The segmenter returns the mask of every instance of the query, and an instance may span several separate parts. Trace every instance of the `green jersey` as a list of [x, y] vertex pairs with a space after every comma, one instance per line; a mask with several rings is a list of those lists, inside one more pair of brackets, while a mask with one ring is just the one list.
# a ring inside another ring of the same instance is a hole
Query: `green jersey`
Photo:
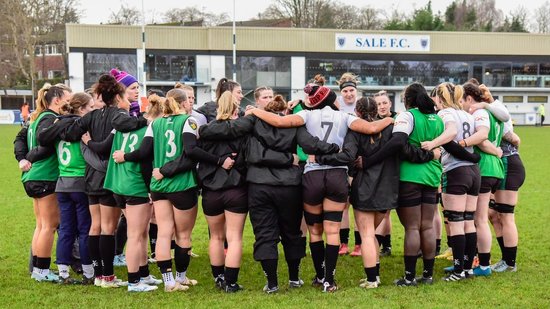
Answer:
[[143, 178], [140, 162], [132, 162], [116, 163], [112, 156], [115, 151], [120, 150], [126, 153], [132, 152], [139, 148], [144, 138], [147, 127], [143, 127], [134, 131], [124, 133], [120, 132], [116, 132], [114, 136], [113, 142], [104, 184], [104, 188], [109, 190], [116, 194], [137, 197], [148, 197], [148, 189]]
[[[297, 147], [297, 154], [299, 158], [299, 161], [303, 162], [307, 161], [308, 157], [308, 155], [303, 151], [302, 147], [298, 146]], [[300, 104], [298, 104], [293, 108], [292, 113], [295, 114], [303, 110], [303, 106]]]
[[[440, 117], [435, 114], [423, 114], [416, 107], [405, 113], [402, 113], [396, 118], [393, 132], [403, 132], [409, 134], [409, 141], [413, 146], [421, 147], [421, 142], [430, 141], [442, 134], [444, 130], [444, 124]], [[442, 168], [441, 163], [437, 160], [432, 160], [426, 163], [413, 163], [402, 159], [400, 167], [400, 180], [403, 181], [421, 184], [432, 187], [438, 187], [440, 183], [442, 172]]]
[[[154, 155], [153, 168], [160, 168], [165, 164], [175, 159], [183, 154], [183, 148], [182, 133], [191, 133], [197, 135], [197, 124], [193, 121], [189, 121], [189, 116], [180, 114], [168, 116], [156, 119], [149, 127], [146, 136], [152, 136], [154, 141]], [[159, 181], [153, 177], [151, 181], [151, 191], [156, 192], [169, 193], [183, 191], [197, 186], [195, 171], [188, 171], [178, 174], [173, 177], [165, 177]]]
[[85, 171], [86, 163], [83, 157], [80, 146], [80, 142], [68, 142], [60, 140], [56, 143], [57, 157], [58, 161], [59, 173], [60, 177], [85, 177]]
[[[474, 112], [475, 126], [485, 126], [489, 128], [488, 139], [491, 143], [497, 147], [500, 147], [500, 143], [503, 135], [503, 123], [497, 120], [491, 113], [483, 109], [481, 109]], [[480, 154], [481, 158], [479, 164], [481, 177], [494, 177], [500, 179], [504, 179], [504, 167], [501, 159], [496, 156], [481, 151], [478, 147], [474, 147], [474, 151]]]
[[[59, 174], [58, 162], [57, 162], [55, 154], [53, 154], [46, 158], [36, 162], [32, 163], [32, 166], [30, 170], [22, 173], [22, 182], [24, 183], [30, 181], [57, 181]], [[44, 116], [49, 115], [56, 115], [49, 111], [45, 111], [40, 114], [37, 119], [30, 124], [27, 133], [27, 144], [29, 151], [39, 146], [36, 137], [36, 131], [40, 122]]]

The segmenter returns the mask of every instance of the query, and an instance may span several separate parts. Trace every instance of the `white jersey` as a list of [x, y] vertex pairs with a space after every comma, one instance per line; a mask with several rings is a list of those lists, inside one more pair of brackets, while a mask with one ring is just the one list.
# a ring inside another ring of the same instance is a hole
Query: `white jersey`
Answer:
[[[319, 110], [303, 110], [295, 114], [302, 118], [305, 124], [307, 131], [312, 135], [328, 143], [336, 143], [341, 149], [345, 138], [345, 137], [352, 122], [359, 118], [355, 116], [339, 111], [335, 111], [331, 107], [327, 106]], [[323, 165], [315, 163], [307, 163], [304, 170], [304, 173], [314, 170], [335, 168], [335, 166]], [[338, 166], [337, 168], [348, 168], [345, 166]]]
[[[446, 108], [438, 112], [438, 114], [441, 118], [446, 126], [450, 123], [454, 123], [458, 132], [452, 140], [458, 142], [471, 136], [474, 132], [475, 121], [473, 116], [463, 110], [459, 110], [452, 108]], [[441, 160], [443, 168], [443, 172], [447, 172], [455, 168], [462, 166], [474, 165], [474, 163], [467, 161], [459, 160], [443, 149], [442, 152]], [[465, 148], [468, 152], [473, 153], [473, 147], [470, 146]]]
[[355, 110], [357, 99], [355, 103], [351, 104], [346, 104], [342, 96], [340, 96], [337, 98], [339, 105], [339, 110], [346, 113], [353, 115], [356, 115]]

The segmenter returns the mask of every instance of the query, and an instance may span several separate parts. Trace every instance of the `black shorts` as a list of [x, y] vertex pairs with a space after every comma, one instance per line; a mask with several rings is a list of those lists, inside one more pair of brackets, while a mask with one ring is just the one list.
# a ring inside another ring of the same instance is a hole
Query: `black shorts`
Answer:
[[450, 194], [455, 195], [463, 195], [465, 194], [473, 196], [477, 196], [479, 192], [481, 181], [480, 171], [478, 165], [474, 164], [475, 165], [464, 166], [458, 167], [451, 170], [442, 174], [442, 193]]
[[248, 213], [248, 190], [246, 186], [242, 186], [224, 190], [220, 190], [212, 191], [214, 190], [203, 189], [202, 194], [202, 203], [203, 213], [208, 216], [216, 216], [224, 213], [225, 210], [233, 213], [244, 214]]
[[125, 209], [127, 205], [128, 206], [147, 204], [151, 201], [148, 199], [150, 198], [121, 195], [113, 193], [113, 196], [116, 202], [118, 207]]
[[422, 204], [437, 204], [437, 199], [438, 187], [432, 187], [421, 184], [409, 182], [400, 181], [399, 188], [398, 207], [409, 207], [418, 206]]
[[498, 190], [518, 191], [523, 184], [525, 180], [526, 175], [524, 166], [518, 154], [501, 158], [504, 165], [504, 170], [505, 174], [504, 178], [501, 182]]
[[334, 169], [317, 170], [311, 171], [303, 175], [302, 179], [303, 193], [303, 202], [310, 205], [318, 205], [322, 203], [324, 198], [326, 198], [334, 202], [343, 203], [347, 202], [349, 191], [348, 177], [346, 169], [340, 168], [332, 168]]
[[117, 207], [117, 203], [112, 193], [107, 193], [109, 194], [97, 195], [88, 195], [89, 205], [93, 205], [100, 204], [104, 206], [115, 207]]
[[23, 185], [27, 195], [32, 198], [41, 198], [49, 195], [55, 193], [56, 181], [26, 181]]
[[187, 210], [191, 209], [197, 205], [198, 199], [198, 187], [194, 187], [183, 191], [169, 193], [155, 192], [151, 192], [151, 198], [153, 202], [161, 200], [166, 200], [170, 201], [175, 208], [179, 210]]
[[501, 181], [502, 180], [494, 177], [481, 177], [481, 184], [479, 192], [480, 194], [489, 193], [495, 193], [498, 188], [499, 188]]

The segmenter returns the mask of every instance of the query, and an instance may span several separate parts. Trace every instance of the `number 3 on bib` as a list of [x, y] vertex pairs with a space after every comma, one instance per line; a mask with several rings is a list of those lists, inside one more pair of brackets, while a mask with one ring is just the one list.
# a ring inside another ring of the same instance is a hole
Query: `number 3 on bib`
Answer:
[[168, 148], [166, 152], [166, 157], [170, 158], [174, 156], [176, 154], [177, 148], [176, 144], [174, 143], [175, 139], [175, 135], [174, 131], [170, 130], [168, 130], [165, 132], [165, 136], [167, 139], [167, 144]]

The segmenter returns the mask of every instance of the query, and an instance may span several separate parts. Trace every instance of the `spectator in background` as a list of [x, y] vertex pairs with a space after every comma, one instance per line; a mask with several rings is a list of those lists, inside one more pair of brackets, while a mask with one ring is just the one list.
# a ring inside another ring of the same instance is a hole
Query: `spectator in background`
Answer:
[[539, 114], [540, 118], [540, 122], [541, 128], [544, 124], [545, 116], [545, 108], [544, 104], [541, 103], [538, 108], [537, 110], [537, 114]]
[[29, 102], [24, 102], [21, 107], [21, 126], [23, 126], [27, 123], [30, 112], [30, 107], [28, 103]]

